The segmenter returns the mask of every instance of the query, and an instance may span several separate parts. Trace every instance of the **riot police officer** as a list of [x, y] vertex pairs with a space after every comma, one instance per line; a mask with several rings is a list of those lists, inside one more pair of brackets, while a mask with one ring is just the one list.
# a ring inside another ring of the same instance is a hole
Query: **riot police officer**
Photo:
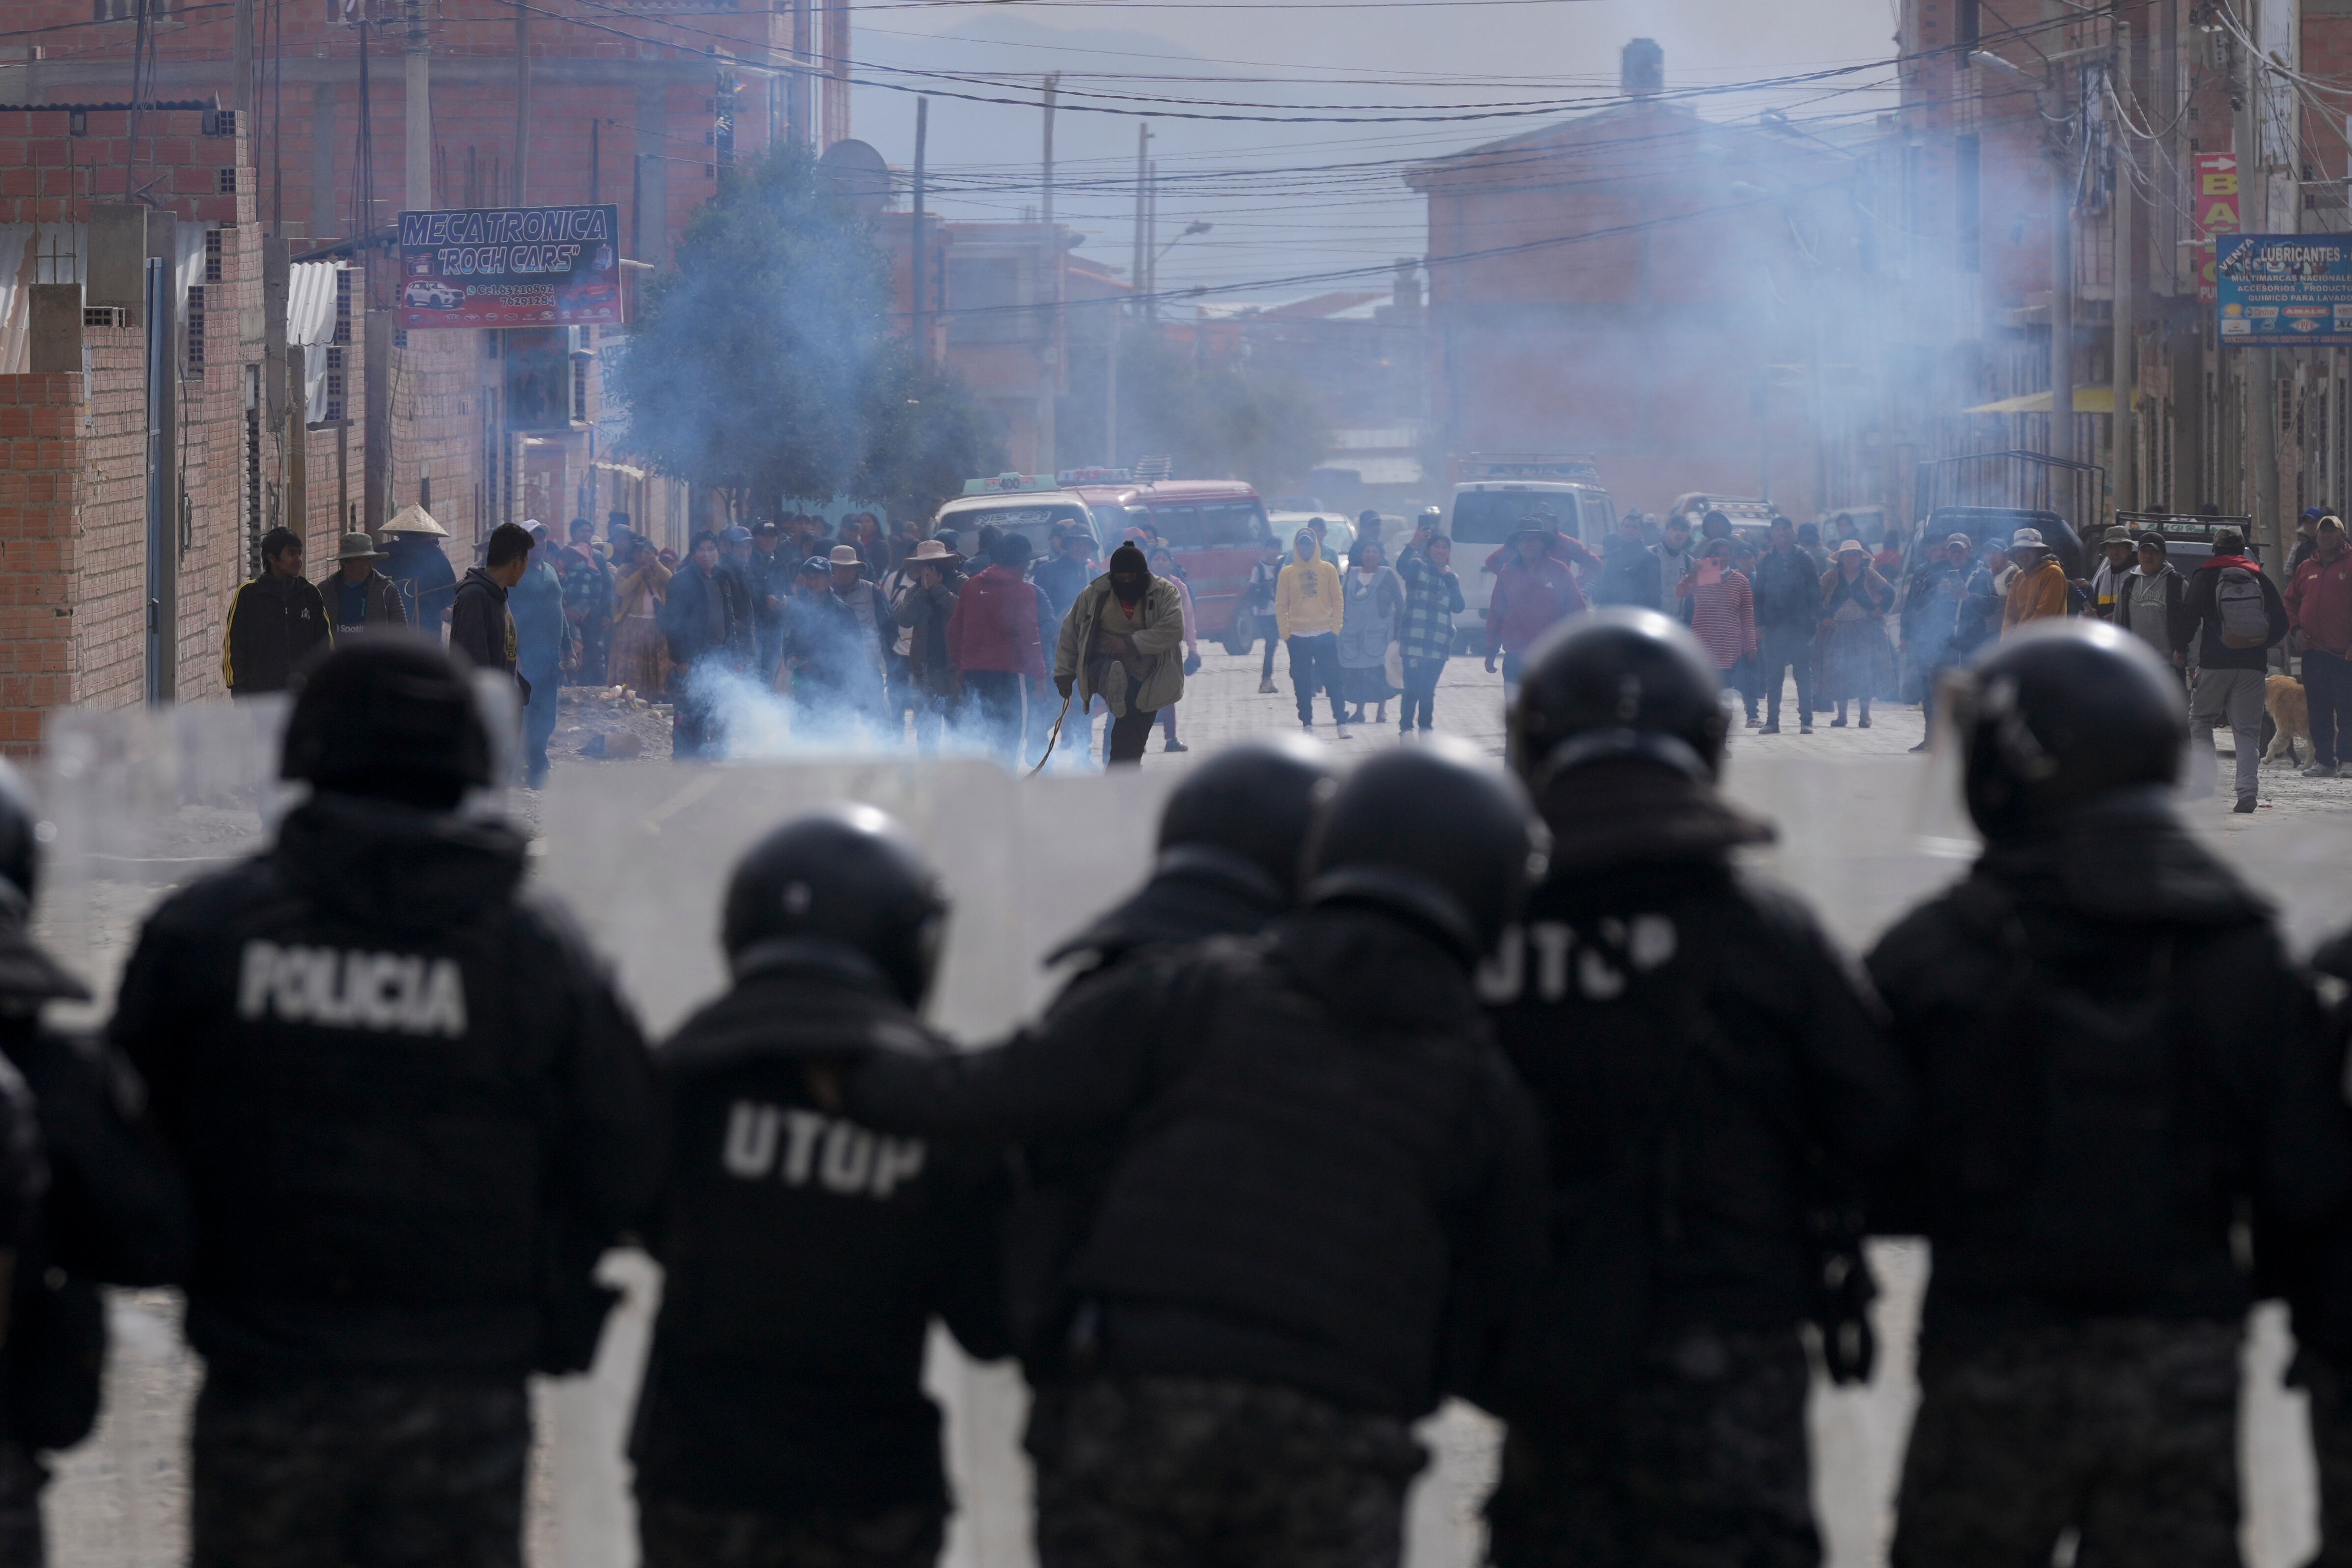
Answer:
[[607, 1304], [590, 1274], [598, 1253], [648, 1201], [658, 1170], [651, 1064], [632, 1019], [566, 918], [523, 889], [525, 838], [505, 824], [459, 815], [464, 795], [490, 782], [490, 742], [467, 678], [447, 654], [417, 639], [360, 639], [316, 665], [295, 701], [284, 739], [281, 775], [310, 784], [264, 853], [172, 896], [148, 921], [126, 971], [110, 1035], [148, 1079], [156, 1120], [188, 1178], [198, 1236], [188, 1276], [186, 1334], [207, 1364], [192, 1434], [192, 1561], [202, 1568], [310, 1563], [516, 1564], [530, 1427], [525, 1374], [585, 1367]]
[[1935, 1258], [1919, 1343], [1920, 1406], [1906, 1458], [1892, 1561], [1898, 1566], [2044, 1560], [2067, 1531], [2077, 1533], [2077, 1561], [2217, 1567], [2238, 1561], [2237, 1419], [2242, 1322], [2252, 1293], [2232, 1233], [2242, 1215], [2273, 1236], [2334, 1212], [2352, 1183], [2352, 1137], [2311, 991], [2283, 953], [2267, 906], [2180, 825], [2170, 795], [2187, 733], [2179, 686], [2145, 643], [2114, 625], [2076, 619], [2048, 624], [1999, 644], [1969, 669], [1953, 707], [1969, 810], [1987, 843], [1967, 879], [1900, 921], [1867, 959], [1920, 1093], [1920, 1134], [1885, 1221], [1927, 1235]]
[[738, 864], [726, 896], [722, 934], [733, 985], [690, 1019], [659, 1052], [670, 1121], [668, 1174], [648, 1237], [667, 1274], [633, 1444], [642, 1554], [647, 1568], [826, 1563], [846, 1568], [929, 1568], [940, 1552], [948, 1507], [938, 1412], [920, 1386], [928, 1323], [940, 1316], [975, 1356], [1002, 1354], [993, 1293], [992, 1162], [924, 1139], [877, 1133], [843, 1113], [839, 1086], [844, 1070], [869, 1053], [930, 1060], [952, 1048], [918, 1023], [947, 911], [930, 869], [884, 813], [862, 805], [810, 814], [772, 831]]
[[1405, 1488], [1423, 1461], [1409, 1423], [1485, 1371], [1500, 1324], [1541, 1256], [1540, 1151], [1529, 1107], [1487, 1037], [1470, 987], [1471, 968], [1515, 913], [1540, 857], [1541, 831], [1517, 786], [1465, 748], [1444, 742], [1370, 759], [1342, 782], [1314, 831], [1305, 862], [1305, 907], [1256, 940], [1225, 939], [1150, 958], [1082, 988], [1036, 1028], [999, 1049], [928, 1060], [877, 1054], [852, 1080], [851, 1106], [863, 1121], [908, 1133], [1013, 1139], [1111, 1129], [1121, 1145], [1066, 1280], [1073, 1300], [1060, 1376], [1036, 1389], [1026, 1441], [1036, 1466], [1036, 1544], [1042, 1568], [1114, 1568], [1184, 1560], [1375, 1565], [1398, 1562]]
[[0, 1194], [19, 1195], [34, 1121], [46, 1182], [37, 1205], [21, 1224], [6, 1223], [0, 1245], [14, 1249], [0, 1368], [0, 1568], [38, 1568], [45, 1556], [39, 1500], [47, 1474], [41, 1454], [71, 1447], [88, 1436], [97, 1419], [107, 1330], [97, 1284], [158, 1285], [178, 1279], [189, 1239], [184, 1190], [142, 1115], [143, 1090], [127, 1064], [98, 1040], [45, 1028], [39, 1009], [52, 1000], [88, 1000], [88, 991], [36, 944], [26, 928], [38, 870], [36, 810], [16, 770], [0, 762]]
[[[1064, 1007], [1090, 985], [1167, 949], [1215, 937], [1253, 935], [1297, 904], [1302, 851], [1316, 813], [1336, 785], [1331, 756], [1321, 744], [1304, 735], [1287, 735], [1229, 747], [1189, 770], [1163, 807], [1152, 874], [1142, 889], [1095, 920], [1047, 956], [1049, 964], [1076, 960], [1076, 969], [1054, 1006]], [[1097, 1129], [1027, 1141], [1009, 1150], [1003, 1295], [1008, 1331], [1033, 1388], [1061, 1376], [1071, 1304], [1064, 1278], [1089, 1225], [1119, 1142], [1114, 1130]]]
[[[1502, 1405], [1510, 1421], [1498, 1486], [1486, 1506], [1495, 1563], [1807, 1565], [1819, 1562], [1803, 1420], [1810, 1377], [1801, 1324], [1821, 1321], [1843, 1373], [1866, 1376], [1865, 1281], [1850, 1178], [1894, 1156], [1907, 1131], [1906, 1087], [1864, 996], [1804, 907], [1734, 868], [1732, 852], [1772, 833], [1717, 793], [1727, 730], [1714, 664], [1686, 628], [1652, 610], [1613, 607], [1576, 618], [1532, 655], [1510, 718], [1509, 757], [1554, 832], [1551, 873], [1479, 978], [1499, 1039], [1542, 1108], [1549, 1136], [1554, 1246], [1546, 1283], [1515, 1350]], [[1846, 1216], [1826, 1258], [1817, 1217]]]
[[1300, 857], [1314, 812], [1335, 784], [1336, 770], [1325, 747], [1302, 734], [1234, 745], [1191, 769], [1163, 807], [1151, 877], [1143, 888], [1062, 943], [1046, 960], [1053, 964], [1077, 958], [1082, 965], [1072, 984], [1111, 972], [1140, 952], [1219, 935], [1255, 933], [1297, 901]]

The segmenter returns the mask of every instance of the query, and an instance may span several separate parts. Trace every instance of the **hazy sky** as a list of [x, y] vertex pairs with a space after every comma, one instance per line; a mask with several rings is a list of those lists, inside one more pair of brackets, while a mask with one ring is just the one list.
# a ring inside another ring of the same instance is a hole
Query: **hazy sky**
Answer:
[[[923, 87], [932, 93], [928, 154], [933, 209], [950, 217], [1018, 217], [1038, 205], [1041, 115], [1036, 108], [961, 100], [950, 92], [1034, 104], [1041, 73], [1061, 71], [1064, 111], [1056, 116], [1057, 216], [1089, 235], [1080, 253], [1124, 269], [1130, 258], [1138, 117], [1075, 110], [1088, 100], [1153, 111], [1151, 150], [1162, 178], [1158, 235], [1163, 246], [1196, 219], [1214, 228], [1175, 244], [1160, 266], [1160, 286], [1267, 284], [1227, 298], [1281, 298], [1363, 283], [1272, 283], [1292, 275], [1385, 263], [1426, 248], [1422, 202], [1402, 186], [1398, 163], [1512, 134], [1598, 106], [1615, 89], [1620, 47], [1632, 37], [1655, 37], [1664, 49], [1668, 89], [1720, 88], [1885, 60], [1893, 55], [1894, 0], [1491, 0], [1480, 5], [1444, 0], [1195, 0], [1184, 5], [1129, 0], [902, 0], [857, 5], [853, 54], [861, 80]], [[1892, 70], [1885, 68], [1707, 98], [1695, 106], [1709, 117], [1733, 119], [1777, 107], [1797, 116], [1852, 120], [1887, 106]], [[899, 168], [912, 163], [914, 99], [878, 84], [855, 89], [855, 131]], [[1329, 123], [1333, 116], [1486, 112], [1472, 104], [1535, 110], [1447, 123]], [[1326, 122], [1276, 123], [1172, 118], [1182, 109], [1211, 114], [1266, 115]]]

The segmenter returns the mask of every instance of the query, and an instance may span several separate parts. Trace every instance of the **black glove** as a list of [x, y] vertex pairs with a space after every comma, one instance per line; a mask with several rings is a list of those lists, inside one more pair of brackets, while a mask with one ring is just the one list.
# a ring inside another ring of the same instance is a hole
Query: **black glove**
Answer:
[[1183, 661], [1182, 671], [1188, 677], [1197, 674], [1201, 669], [1202, 661], [1197, 652], [1187, 654]]
[[1066, 701], [1072, 698], [1075, 682], [1073, 676], [1056, 675], [1055, 679], [1055, 685], [1059, 695]]

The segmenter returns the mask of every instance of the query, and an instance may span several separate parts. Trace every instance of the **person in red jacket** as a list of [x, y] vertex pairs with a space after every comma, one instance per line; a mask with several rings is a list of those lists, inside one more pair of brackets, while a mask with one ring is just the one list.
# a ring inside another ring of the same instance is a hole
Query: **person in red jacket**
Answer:
[[[1597, 573], [1603, 563], [1579, 541], [1549, 531], [1532, 521], [1515, 533], [1507, 547], [1516, 557], [1500, 563], [1488, 611], [1488, 643], [1486, 669], [1493, 674], [1500, 654], [1507, 693], [1516, 693], [1524, 656], [1551, 626], [1588, 607], [1570, 562]], [[1489, 565], [1504, 554], [1498, 550]]]
[[993, 544], [988, 567], [965, 582], [947, 626], [948, 655], [958, 674], [958, 688], [970, 700], [969, 718], [979, 726], [982, 743], [1000, 749], [1016, 762], [1022, 753], [1023, 724], [1022, 679], [1025, 676], [1039, 688], [1046, 680], [1036, 595], [1024, 574], [1031, 546], [1025, 536], [1008, 531]]
[[2352, 742], [2352, 557], [2342, 521], [2332, 515], [2318, 519], [2313, 551], [2296, 568], [2284, 597], [2302, 657], [2302, 680], [2306, 691], [2315, 758], [2305, 777], [2335, 778], [2344, 759], [2342, 748]]

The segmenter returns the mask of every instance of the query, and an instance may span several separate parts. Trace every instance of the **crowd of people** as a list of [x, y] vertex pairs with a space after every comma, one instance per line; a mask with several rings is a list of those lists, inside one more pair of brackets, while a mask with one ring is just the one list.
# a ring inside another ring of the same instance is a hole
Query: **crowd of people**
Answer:
[[573, 520], [563, 545], [538, 521], [493, 528], [478, 562], [459, 575], [438, 543], [447, 532], [415, 506], [387, 523], [381, 550], [364, 531], [344, 534], [333, 574], [315, 584], [305, 577], [301, 538], [280, 529], [261, 541], [262, 572], [232, 598], [224, 641], [224, 683], [234, 696], [288, 690], [302, 665], [342, 639], [391, 626], [444, 641], [475, 667], [513, 676], [523, 713], [521, 781], [533, 789], [545, 783], [562, 685], [617, 686], [672, 707], [674, 756], [724, 755], [729, 721], [745, 700], [773, 697], [788, 705], [794, 735], [821, 742], [859, 733], [880, 742], [978, 746], [1014, 763], [1037, 763], [1074, 710], [1084, 752], [1101, 717], [1105, 763], [1139, 762], [1156, 723], [1171, 753], [1189, 751], [1176, 731], [1185, 677], [1199, 670], [1196, 612], [1181, 567], [1166, 546], [1136, 530], [1104, 561], [1084, 526], [1057, 526], [1037, 563], [1028, 536], [982, 524], [968, 558], [952, 529], [925, 540], [903, 521], [886, 535], [874, 513], [851, 513], [837, 531], [810, 513], [698, 533], [682, 558], [612, 516], [601, 542], [588, 520]]
[[[105, 1328], [93, 1282], [179, 1285], [205, 1374], [190, 1438], [192, 1563], [519, 1565], [531, 1426], [525, 1376], [587, 1366], [611, 1303], [595, 1259], [634, 1240], [666, 1269], [630, 1445], [641, 1559], [651, 1568], [929, 1568], [951, 1507], [922, 1360], [931, 1321], [1027, 1375], [1036, 1553], [1044, 1568], [1397, 1567], [1420, 1416], [1456, 1396], [1506, 1424], [1486, 1519], [1494, 1564], [1818, 1564], [1805, 1411], [1813, 1360], [1844, 1383], [1874, 1375], [1867, 1237], [1924, 1236], [1934, 1247], [1890, 1558], [1897, 1568], [2083, 1561], [2208, 1568], [2238, 1561], [2241, 1345], [2252, 1300], [2290, 1304], [2321, 1494], [2325, 1562], [2352, 1543], [2352, 1022], [2284, 952], [2270, 908], [2180, 822], [2171, 799], [2189, 717], [2173, 662], [2127, 625], [2060, 618], [1979, 649], [1946, 689], [1982, 856], [1849, 964], [1800, 900], [1739, 870], [1734, 855], [1774, 832], [1717, 790], [1729, 728], [1718, 648], [1660, 612], [1615, 608], [1576, 617], [1521, 656], [1506, 768], [1444, 738], [1348, 770], [1303, 736], [1226, 749], [1168, 797], [1152, 871], [1054, 954], [1072, 977], [1049, 1007], [999, 1045], [959, 1050], [921, 1022], [950, 902], [908, 837], [866, 805], [800, 816], [759, 839], [718, 893], [727, 986], [651, 1050], [597, 955], [524, 877], [523, 836], [460, 806], [491, 781], [488, 728], [460, 662], [417, 638], [355, 637], [305, 670], [283, 740], [282, 773], [309, 788], [262, 854], [173, 891], [144, 923], [102, 1037], [78, 1043], [42, 1028], [40, 1004], [85, 993], [26, 934], [38, 858], [32, 806], [0, 773], [0, 1225], [13, 1295], [0, 1387], [0, 1561], [37, 1563], [43, 1458], [89, 1431]], [[1142, 605], [1094, 580], [1070, 611], [1085, 636]], [[1081, 679], [1143, 714], [1151, 697], [1114, 657]], [[2346, 940], [2314, 962], [2352, 971]]]

